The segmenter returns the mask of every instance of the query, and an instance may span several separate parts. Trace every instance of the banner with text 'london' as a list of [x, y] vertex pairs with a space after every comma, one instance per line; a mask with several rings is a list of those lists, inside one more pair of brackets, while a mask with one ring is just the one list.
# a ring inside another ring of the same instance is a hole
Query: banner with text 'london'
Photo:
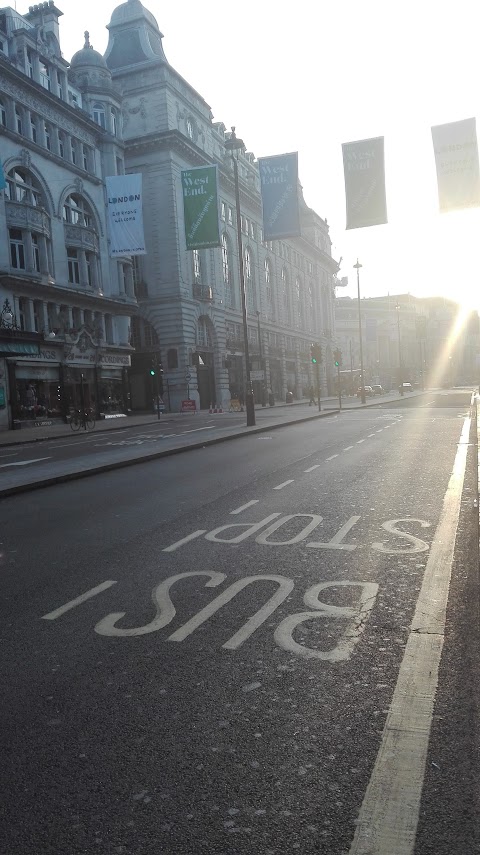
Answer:
[[368, 139], [342, 144], [345, 184], [346, 206], [346, 229], [352, 229], [373, 226], [387, 223], [384, 159], [384, 137]]
[[441, 212], [446, 212], [480, 206], [480, 179], [478, 149], [475, 118], [465, 120], [432, 127], [432, 136], [435, 155], [438, 188], [439, 206]]
[[106, 177], [107, 205], [107, 213], [110, 242], [110, 257], [142, 255], [146, 254], [143, 221], [142, 190], [142, 174], [126, 174]]
[[220, 246], [220, 229], [219, 225], [217, 168], [216, 164], [182, 171], [181, 176], [186, 245], [187, 250], [195, 250]]
[[297, 236], [301, 235], [300, 224], [298, 180], [298, 151], [281, 155], [266, 157], [258, 159], [261, 188], [263, 215], [263, 232], [265, 241]]

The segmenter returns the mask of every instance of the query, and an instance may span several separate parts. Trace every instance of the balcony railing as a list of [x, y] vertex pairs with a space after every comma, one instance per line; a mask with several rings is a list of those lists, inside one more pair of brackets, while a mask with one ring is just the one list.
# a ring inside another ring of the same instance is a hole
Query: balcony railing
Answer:
[[213, 289], [209, 286], [205, 286], [194, 282], [193, 287], [193, 297], [198, 300], [205, 302], [213, 302]]

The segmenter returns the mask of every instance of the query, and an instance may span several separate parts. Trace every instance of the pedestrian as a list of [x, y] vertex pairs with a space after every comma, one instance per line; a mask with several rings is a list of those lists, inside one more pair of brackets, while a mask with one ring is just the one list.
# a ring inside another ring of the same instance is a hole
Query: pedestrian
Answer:
[[309, 406], [314, 405], [316, 404], [315, 395], [313, 386], [310, 386], [308, 391], [309, 393]]

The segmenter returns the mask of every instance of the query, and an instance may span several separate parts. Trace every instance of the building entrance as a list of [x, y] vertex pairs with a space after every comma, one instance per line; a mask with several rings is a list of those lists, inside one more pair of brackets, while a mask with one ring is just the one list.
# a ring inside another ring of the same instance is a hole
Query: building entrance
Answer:
[[197, 365], [197, 373], [198, 391], [200, 399], [200, 409], [208, 409], [211, 404], [216, 404], [216, 395], [214, 365], [214, 353], [206, 352], [195, 353], [195, 361]]

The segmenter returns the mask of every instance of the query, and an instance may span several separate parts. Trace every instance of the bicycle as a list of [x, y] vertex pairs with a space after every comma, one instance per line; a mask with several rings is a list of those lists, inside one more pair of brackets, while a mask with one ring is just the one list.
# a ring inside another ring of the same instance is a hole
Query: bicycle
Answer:
[[82, 428], [86, 431], [94, 430], [95, 426], [95, 420], [92, 414], [88, 412], [81, 412], [80, 410], [76, 410], [70, 417], [70, 426], [72, 430], [76, 432]]

